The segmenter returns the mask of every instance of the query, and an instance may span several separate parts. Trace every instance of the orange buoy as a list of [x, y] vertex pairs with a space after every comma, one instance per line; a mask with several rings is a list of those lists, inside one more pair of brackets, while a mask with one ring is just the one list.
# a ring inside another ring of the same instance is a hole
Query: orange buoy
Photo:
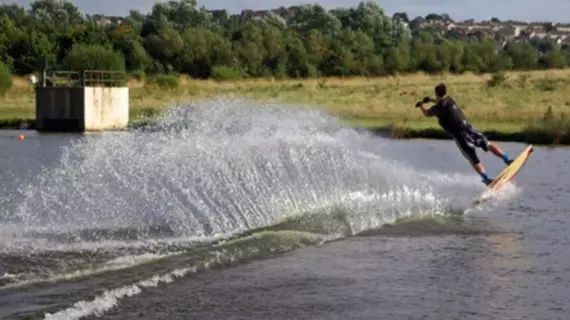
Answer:
[[18, 137], [19, 140], [24, 140], [24, 135], [23, 134], [19, 134]]

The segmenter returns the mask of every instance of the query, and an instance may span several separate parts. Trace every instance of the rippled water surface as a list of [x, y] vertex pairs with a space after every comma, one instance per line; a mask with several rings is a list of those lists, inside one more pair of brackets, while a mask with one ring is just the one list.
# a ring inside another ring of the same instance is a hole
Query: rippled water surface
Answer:
[[[537, 147], [518, 177], [489, 203], [473, 209], [470, 204], [485, 188], [451, 141], [410, 140], [398, 142], [340, 126], [335, 118], [316, 111], [226, 98], [174, 108], [155, 127], [125, 132], [79, 135], [24, 133], [26, 138], [20, 142], [15, 131], [0, 131], [0, 177], [2, 192], [0, 199], [0, 319], [394, 319], [567, 319], [570, 294], [568, 216], [570, 197], [569, 149]], [[503, 169], [502, 162], [490, 154], [481, 154], [490, 174]], [[525, 149], [522, 144], [500, 143], [506, 151], [515, 155]]]

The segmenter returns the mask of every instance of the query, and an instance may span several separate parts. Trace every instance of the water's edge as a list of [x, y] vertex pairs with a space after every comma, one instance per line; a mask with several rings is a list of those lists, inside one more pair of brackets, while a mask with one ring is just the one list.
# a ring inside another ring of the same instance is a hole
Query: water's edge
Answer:
[[[570, 145], [570, 132], [564, 133], [550, 132], [539, 130], [534, 130], [527, 129], [515, 132], [504, 132], [493, 130], [481, 131], [489, 140], [507, 142], [516, 142], [529, 144], [546, 145]], [[375, 127], [363, 128], [376, 134], [388, 137], [402, 139], [422, 138], [425, 139], [450, 140], [450, 135], [442, 129], [429, 128], [423, 129], [416, 129], [403, 126], [384, 126], [382, 127]]]
[[[570, 144], [570, 132], [564, 133], [549, 132], [543, 131], [524, 130], [516, 132], [505, 132], [491, 130], [481, 132], [486, 135], [489, 140], [507, 142], [515, 142], [540, 145], [565, 146]], [[421, 139], [450, 140], [451, 138], [448, 133], [441, 129], [432, 128], [418, 129], [402, 126], [386, 125], [388, 126], [353, 127], [358, 130], [367, 131], [380, 136], [397, 139]], [[35, 130], [36, 122], [34, 119], [4, 119], [0, 121], [0, 130], [11, 130], [18, 129]], [[144, 127], [153, 127], [155, 120], [141, 120], [131, 121], [128, 126], [128, 129], [136, 129]]]

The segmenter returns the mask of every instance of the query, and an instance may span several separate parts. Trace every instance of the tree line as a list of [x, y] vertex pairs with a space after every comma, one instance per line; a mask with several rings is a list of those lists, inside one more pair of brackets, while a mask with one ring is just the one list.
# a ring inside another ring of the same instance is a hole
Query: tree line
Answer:
[[[365, 1], [354, 7], [327, 10], [317, 4], [300, 6], [294, 15], [273, 13], [262, 17], [253, 17], [239, 14], [231, 15], [223, 11], [210, 11], [198, 6], [195, 0], [185, 0], [156, 3], [147, 15], [133, 9], [126, 17], [113, 17], [112, 22], [101, 25], [96, 17], [85, 15], [71, 2], [52, 0], [37, 0], [31, 4], [31, 11], [19, 5], [0, 5], [0, 59], [14, 74], [23, 75], [37, 72], [44, 60], [51, 69], [80, 71], [87, 69], [121, 70], [137, 75], [176, 73], [198, 78], [223, 78], [268, 76], [283, 77], [344, 76], [373, 76], [422, 71], [430, 73], [448, 72], [457, 73], [468, 71], [479, 73], [516, 69], [564, 68], [569, 64], [570, 50], [547, 40], [536, 40], [520, 43], [509, 43], [502, 48], [497, 48], [497, 40], [486, 36], [463, 38], [441, 36], [409, 21], [405, 12], [388, 16], [375, 2]], [[427, 19], [433, 19], [450, 16], [432, 14]]]

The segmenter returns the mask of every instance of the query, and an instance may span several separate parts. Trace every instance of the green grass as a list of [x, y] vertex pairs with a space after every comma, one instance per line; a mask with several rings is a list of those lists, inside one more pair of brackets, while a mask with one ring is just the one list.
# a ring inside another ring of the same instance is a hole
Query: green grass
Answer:
[[[458, 102], [471, 123], [479, 130], [496, 139], [542, 143], [570, 143], [570, 122], [566, 117], [570, 112], [570, 70], [543, 70], [528, 72], [510, 72], [498, 75], [435, 75], [417, 74], [394, 77], [372, 78], [340, 78], [276, 80], [272, 78], [223, 81], [190, 79], [182, 76], [178, 78], [178, 84], [165, 86], [157, 82], [147, 83], [133, 79], [129, 83], [130, 93], [131, 123], [151, 122], [158, 112], [175, 103], [227, 94], [232, 94], [258, 100], [270, 100], [288, 103], [299, 103], [323, 109], [344, 118], [347, 124], [388, 133], [397, 137], [424, 137], [443, 138], [447, 136], [438, 125], [437, 119], [424, 117], [418, 109], [413, 107], [416, 101], [427, 95], [433, 96], [433, 86], [443, 80], [448, 86], [449, 92]], [[35, 100], [33, 90], [24, 79], [14, 78], [14, 86], [4, 97], [0, 97], [0, 124], [16, 124], [22, 120], [29, 122], [34, 119]]]
[[25, 119], [27, 120], [36, 118], [35, 117], [35, 109], [25, 108], [19, 108], [12, 106], [10, 107], [5, 107], [1, 108], [0, 117], [0, 121], [11, 121], [15, 119]]

